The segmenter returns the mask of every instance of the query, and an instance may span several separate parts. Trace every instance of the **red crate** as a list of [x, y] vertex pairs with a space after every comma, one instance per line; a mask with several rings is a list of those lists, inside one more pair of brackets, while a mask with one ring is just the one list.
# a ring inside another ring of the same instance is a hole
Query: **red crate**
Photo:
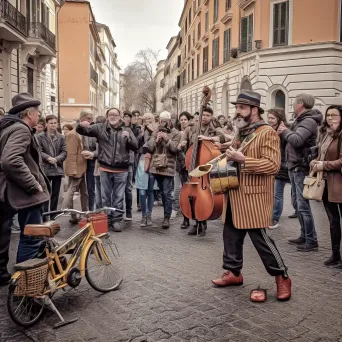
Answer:
[[95, 232], [97, 235], [100, 234], [107, 233], [108, 231], [108, 216], [105, 214], [92, 214], [94, 215], [89, 215], [91, 216], [87, 218], [83, 218], [79, 223], [79, 227], [82, 228], [89, 222], [92, 221]]

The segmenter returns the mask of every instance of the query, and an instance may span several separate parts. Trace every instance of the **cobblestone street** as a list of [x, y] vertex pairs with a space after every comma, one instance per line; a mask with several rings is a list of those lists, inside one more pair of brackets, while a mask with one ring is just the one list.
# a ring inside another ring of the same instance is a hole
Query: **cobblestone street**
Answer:
[[[280, 228], [271, 232], [288, 267], [293, 283], [292, 299], [288, 302], [278, 302], [275, 297], [276, 289], [274, 279], [267, 274], [248, 237], [245, 244], [244, 287], [224, 288], [219, 289], [212, 286], [210, 280], [222, 274], [222, 223], [218, 221], [209, 223], [207, 236], [203, 238], [191, 237], [180, 229], [181, 217], [177, 218], [167, 232], [158, 227], [162, 216], [162, 206], [154, 209], [155, 227], [140, 229], [140, 213], [135, 212], [133, 222], [125, 224], [124, 232], [113, 234], [121, 255], [120, 264], [124, 271], [124, 281], [120, 290], [103, 295], [96, 292], [83, 279], [80, 288], [66, 294], [59, 292], [54, 299], [55, 304], [65, 318], [80, 317], [76, 323], [55, 330], [51, 327], [59, 319], [53, 314], [46, 311], [41, 321], [33, 328], [25, 330], [16, 326], [7, 314], [6, 303], [6, 288], [0, 289], [0, 342], [46, 341], [50, 342], [112, 341], [293, 341], [301, 342], [314, 341], [342, 341], [341, 291], [342, 275], [340, 270], [324, 267], [323, 262], [330, 254], [330, 239], [326, 215], [321, 203], [312, 202], [320, 247], [319, 251], [305, 254], [296, 251], [294, 246], [287, 244], [287, 239], [299, 235], [299, 220], [286, 218], [293, 210], [289, 203], [289, 187], [287, 187], [285, 205]], [[259, 286], [268, 289], [268, 301], [258, 304], [249, 302], [249, 291]], [[66, 223], [60, 236], [69, 236], [73, 230]], [[12, 260], [17, 242], [16, 236], [12, 245]]]

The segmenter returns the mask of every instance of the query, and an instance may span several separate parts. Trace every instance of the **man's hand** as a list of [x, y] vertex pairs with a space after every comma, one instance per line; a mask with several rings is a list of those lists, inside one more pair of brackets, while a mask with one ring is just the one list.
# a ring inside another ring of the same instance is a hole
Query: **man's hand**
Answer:
[[286, 130], [288, 129], [282, 121], [278, 128], [277, 133], [280, 135]]
[[185, 141], [181, 142], [178, 146], [178, 150], [183, 150], [187, 144], [187, 143], [188, 142]]
[[86, 127], [90, 126], [90, 123], [87, 121], [83, 121], [79, 123], [81, 127]]
[[51, 164], [56, 164], [57, 162], [56, 158], [50, 157], [48, 157], [47, 161]]
[[233, 161], [237, 162], [241, 164], [245, 162], [245, 157], [242, 152], [238, 151], [232, 147], [229, 147], [226, 151], [226, 156], [229, 161]]
[[156, 141], [158, 144], [162, 139], [162, 135], [163, 133], [162, 132], [158, 132], [157, 134]]
[[125, 131], [122, 132], [122, 137], [124, 138], [125, 137], [129, 138], [129, 132]]
[[84, 158], [87, 159], [92, 160], [94, 157], [94, 153], [90, 151], [82, 151], [81, 153]]
[[165, 142], [169, 141], [169, 137], [168, 134], [167, 134], [163, 132], [161, 132], [162, 136], [162, 138]]
[[43, 191], [43, 189], [41, 185], [37, 182], [37, 191], [42, 193]]
[[212, 137], [208, 137], [203, 135], [199, 135], [198, 138], [200, 141], [213, 141], [213, 138]]

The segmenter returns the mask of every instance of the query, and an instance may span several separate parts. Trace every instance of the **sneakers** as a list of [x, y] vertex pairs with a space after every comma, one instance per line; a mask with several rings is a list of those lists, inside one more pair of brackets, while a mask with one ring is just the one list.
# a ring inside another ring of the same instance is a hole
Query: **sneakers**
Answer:
[[125, 221], [132, 221], [132, 213], [131, 212], [127, 212], [126, 214]]
[[146, 226], [152, 226], [153, 224], [152, 219], [151, 221], [151, 216], [147, 216], [146, 219]]
[[142, 217], [141, 224], [140, 222], [140, 227], [146, 227], [147, 225], [147, 217]]
[[290, 219], [294, 218], [298, 218], [297, 212], [294, 212], [294, 213], [288, 216], [288, 218], [292, 218]]
[[13, 223], [11, 229], [11, 233], [13, 234], [17, 234], [21, 233], [20, 227], [16, 225]]
[[318, 243], [313, 243], [315, 244], [305, 244], [297, 246], [296, 250], [303, 252], [309, 252], [318, 250]]
[[269, 226], [269, 229], [277, 229], [279, 226], [279, 222], [277, 220], [273, 220], [272, 225]]
[[300, 237], [296, 239], [289, 239], [288, 242], [289, 244], [293, 244], [298, 245], [305, 244], [305, 240], [306, 241], [304, 237]]
[[113, 232], [122, 232], [122, 228], [120, 222], [113, 222], [112, 224], [112, 228]]
[[174, 210], [172, 210], [171, 217], [170, 216], [171, 220], [172, 220], [176, 218], [178, 213], [178, 211]]

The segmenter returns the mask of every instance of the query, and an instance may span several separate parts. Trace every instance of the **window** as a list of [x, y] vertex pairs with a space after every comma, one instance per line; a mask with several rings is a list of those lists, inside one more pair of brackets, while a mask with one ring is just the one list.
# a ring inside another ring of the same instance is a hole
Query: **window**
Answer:
[[27, 89], [28, 93], [30, 93], [33, 97], [35, 96], [34, 91], [34, 70], [32, 68], [28, 67], [27, 68]]
[[213, 19], [213, 23], [216, 23], [218, 19], [219, 9], [219, 0], [214, 0], [214, 6]]
[[198, 32], [197, 30], [198, 34], [198, 40], [200, 40], [201, 36], [201, 22], [199, 22], [198, 25]]
[[191, 66], [189, 63], [187, 68], [188, 74], [188, 82], [191, 82]]
[[231, 7], [231, 0], [226, 0], [226, 6], [225, 4], [226, 9], [224, 10], [228, 11]]
[[189, 16], [188, 14], [189, 22], [189, 28], [191, 26], [192, 18], [192, 10], [190, 7], [189, 12]]
[[208, 46], [204, 48], [203, 49], [203, 73], [207, 72], [208, 70]]
[[230, 46], [231, 34], [231, 30], [229, 27], [224, 33], [224, 54], [223, 59], [224, 63], [228, 61], [230, 58]]
[[212, 68], [214, 68], [218, 66], [219, 64], [219, 37], [218, 37], [212, 41]]
[[55, 83], [56, 85], [55, 80], [55, 74], [56, 70], [55, 72], [55, 67], [51, 66], [51, 88], [55, 88]]
[[193, 30], [192, 35], [192, 45], [194, 48], [195, 44], [195, 30]]
[[194, 69], [195, 71], [194, 62], [194, 58], [192, 58], [191, 69], [191, 79], [194, 80]]
[[190, 52], [191, 48], [191, 34], [189, 34], [188, 39], [188, 52]]
[[252, 50], [253, 46], [253, 14], [249, 15], [249, 16], [241, 18], [241, 52], [248, 52]]
[[207, 32], [209, 28], [209, 12], [207, 11], [205, 15], [205, 31]]
[[283, 91], [281, 90], [277, 90], [274, 95], [274, 97], [275, 107], [280, 108], [286, 109], [285, 108], [285, 95]]
[[200, 75], [200, 54], [197, 54], [197, 77], [201, 76]]
[[185, 24], [185, 35], [187, 32], [187, 19], [186, 17]]
[[288, 37], [289, 17], [289, 1], [274, 4], [273, 11], [273, 46], [287, 45], [288, 43]]

